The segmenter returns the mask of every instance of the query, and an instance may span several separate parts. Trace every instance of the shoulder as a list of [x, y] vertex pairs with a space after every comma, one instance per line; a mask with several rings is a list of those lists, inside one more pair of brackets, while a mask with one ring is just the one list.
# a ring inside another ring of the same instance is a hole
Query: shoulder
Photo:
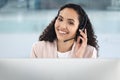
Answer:
[[53, 50], [54, 47], [51, 47], [55, 44], [52, 42], [52, 43], [48, 41], [38, 41], [34, 43], [32, 47], [32, 50], [31, 57], [36, 58], [41, 58], [49, 56], [50, 51]]
[[33, 42], [33, 47], [36, 47], [43, 46], [48, 42], [42, 41], [38, 41], [34, 43]]
[[49, 58], [56, 57], [56, 55], [54, 54], [56, 51], [56, 45], [55, 47], [56, 43], [55, 42], [43, 41], [37, 41], [39, 42], [35, 42], [32, 47], [32, 51], [31, 56], [33, 58]]
[[46, 43], [45, 41], [38, 41], [34, 43], [33, 42], [32, 49], [34, 52], [35, 53], [41, 52], [44, 47], [45, 47]]
[[54, 47], [56, 44], [54, 40], [54, 42], [44, 41], [38, 41], [34, 43], [32, 47], [34, 50], [41, 50], [45, 48], [46, 49]]
[[92, 51], [96, 48], [90, 45], [87, 45], [87, 50]]
[[86, 56], [85, 54], [86, 57], [97, 58], [97, 52], [96, 48], [90, 45], [87, 45], [87, 47], [85, 52]]
[[54, 44], [48, 41], [38, 41], [34, 43], [33, 46], [34, 47], [43, 47], [49, 45], [50, 45]]

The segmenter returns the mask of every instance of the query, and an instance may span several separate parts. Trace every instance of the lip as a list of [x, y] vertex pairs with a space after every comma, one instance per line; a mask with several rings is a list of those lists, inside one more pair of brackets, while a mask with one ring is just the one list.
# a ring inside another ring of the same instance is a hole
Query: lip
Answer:
[[58, 32], [62, 34], [66, 34], [66, 32], [62, 31], [59, 30]]
[[65, 35], [69, 33], [61, 30], [58, 30], [58, 33], [62, 35]]

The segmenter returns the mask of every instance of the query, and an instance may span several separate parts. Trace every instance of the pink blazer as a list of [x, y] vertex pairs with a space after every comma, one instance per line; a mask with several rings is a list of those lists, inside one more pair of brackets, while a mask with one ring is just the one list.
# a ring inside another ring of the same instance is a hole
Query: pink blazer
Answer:
[[[57, 45], [56, 41], [52, 42], [53, 43], [46, 41], [37, 41], [39, 42], [34, 43], [32, 47], [32, 51], [30, 57], [33, 58], [58, 58], [57, 51]], [[83, 58], [97, 58], [97, 51], [96, 50], [93, 46], [87, 45], [86, 51], [85, 52]], [[69, 57], [73, 58], [77, 58], [74, 56], [74, 48], [76, 43], [76, 41], [72, 47], [72, 50], [69, 56]]]

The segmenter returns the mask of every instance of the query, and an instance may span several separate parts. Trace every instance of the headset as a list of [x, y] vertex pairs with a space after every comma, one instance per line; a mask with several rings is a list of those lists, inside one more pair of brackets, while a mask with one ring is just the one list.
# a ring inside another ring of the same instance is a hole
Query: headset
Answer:
[[87, 24], [87, 16], [85, 15], [82, 20], [81, 20], [79, 29], [77, 30], [79, 31], [80, 28], [83, 32]]

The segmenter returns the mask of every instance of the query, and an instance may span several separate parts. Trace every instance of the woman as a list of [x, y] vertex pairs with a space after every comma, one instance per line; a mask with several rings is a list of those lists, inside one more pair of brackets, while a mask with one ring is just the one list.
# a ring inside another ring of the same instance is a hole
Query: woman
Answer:
[[90, 21], [87, 15], [83, 9], [82, 9], [80, 5], [74, 4], [67, 4], [63, 6], [62, 6], [58, 12], [57, 16], [55, 18], [47, 27], [43, 32], [41, 36], [40, 34], [39, 41], [34, 44], [32, 48], [32, 50], [31, 57], [34, 58], [97, 58], [97, 53], [98, 47], [96, 37], [94, 34], [94, 32]]

